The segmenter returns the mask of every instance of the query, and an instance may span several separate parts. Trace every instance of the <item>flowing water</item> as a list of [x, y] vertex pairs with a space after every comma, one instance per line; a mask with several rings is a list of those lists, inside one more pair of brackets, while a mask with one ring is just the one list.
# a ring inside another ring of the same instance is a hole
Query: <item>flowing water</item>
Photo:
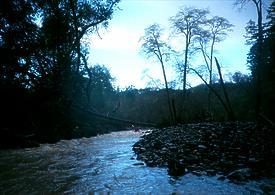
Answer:
[[217, 177], [209, 177], [205, 176], [199, 177], [189, 174], [176, 179], [167, 175], [166, 169], [162, 168], [153, 168], [142, 165], [134, 165], [139, 162], [133, 158], [133, 153], [131, 147], [142, 134], [128, 131], [122, 131], [90, 138], [86, 138], [70, 140], [63, 140], [55, 144], [43, 144], [37, 148], [31, 148], [15, 150], [6, 150], [0, 151], [0, 194], [89, 194], [103, 194], [111, 192], [113, 194], [146, 194], [150, 193], [157, 194], [245, 194], [261, 194], [262, 192], [256, 183], [251, 182], [245, 185], [238, 185], [224, 181], [217, 180]]

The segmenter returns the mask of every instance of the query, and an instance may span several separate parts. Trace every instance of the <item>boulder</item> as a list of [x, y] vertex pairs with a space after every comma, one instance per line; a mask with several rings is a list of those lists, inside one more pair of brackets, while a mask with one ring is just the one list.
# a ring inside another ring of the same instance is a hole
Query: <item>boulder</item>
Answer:
[[167, 170], [169, 175], [174, 176], [181, 176], [185, 174], [185, 168], [184, 164], [182, 160], [170, 159], [168, 162], [168, 170]]
[[138, 162], [133, 164], [135, 166], [141, 166], [145, 164], [142, 162]]
[[232, 181], [247, 181], [251, 175], [251, 169], [247, 168], [242, 168], [244, 169], [239, 169], [232, 172], [227, 175], [227, 178]]

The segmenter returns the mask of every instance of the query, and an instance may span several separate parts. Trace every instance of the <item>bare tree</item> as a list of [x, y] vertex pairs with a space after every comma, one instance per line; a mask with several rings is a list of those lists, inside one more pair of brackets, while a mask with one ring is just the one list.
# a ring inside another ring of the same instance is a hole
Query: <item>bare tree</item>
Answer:
[[[215, 44], [224, 40], [227, 35], [228, 32], [232, 31], [232, 29], [233, 25], [229, 23], [230, 22], [226, 19], [222, 17], [218, 16], [214, 16], [213, 18], [209, 19], [204, 23], [203, 28], [198, 29], [198, 36], [196, 36], [195, 40], [197, 41], [199, 45], [199, 49], [201, 52], [206, 65], [207, 70], [209, 74], [209, 85], [212, 85], [213, 81], [213, 56], [214, 52]], [[208, 109], [210, 113], [211, 111], [211, 90], [209, 90], [208, 101]]]
[[221, 71], [221, 67], [216, 57], [215, 56], [215, 60], [219, 75], [219, 78], [221, 85], [225, 100], [222, 97], [213, 86], [208, 83], [198, 71], [193, 68], [190, 68], [190, 70], [194, 72], [194, 73], [200, 77], [200, 78], [214, 95], [215, 95], [222, 105], [225, 110], [227, 115], [227, 119], [230, 120], [235, 120], [235, 116], [230, 102], [228, 94], [226, 90], [226, 89], [222, 75]]
[[233, 25], [229, 23], [229, 21], [223, 17], [215, 16], [214, 17], [206, 21], [204, 27], [205, 28], [200, 30], [196, 39], [200, 45], [200, 49], [206, 64], [207, 68], [209, 72], [209, 84], [212, 84], [213, 64], [213, 57], [215, 44], [224, 40], [227, 35], [227, 32], [233, 31], [232, 30]]
[[183, 69], [183, 90], [184, 100], [185, 102], [186, 90], [186, 78], [187, 74], [188, 58], [190, 51], [190, 47], [192, 44], [193, 38], [198, 32], [199, 27], [200, 29], [200, 25], [204, 23], [206, 19], [206, 15], [210, 12], [209, 11], [205, 9], [201, 9], [190, 7], [182, 7], [175, 16], [170, 18], [173, 30], [174, 30], [173, 33], [183, 35], [185, 40], [184, 60]]
[[216, 57], [215, 56], [215, 60], [219, 75], [220, 81], [220, 82], [224, 95], [228, 109], [228, 119], [231, 120], [235, 120], [234, 112], [233, 111], [230, 100], [229, 99], [228, 93], [227, 93], [226, 89], [222, 75], [221, 71], [221, 67]]
[[175, 118], [173, 114], [168, 85], [167, 80], [164, 64], [165, 58], [168, 57], [170, 48], [165, 42], [161, 40], [161, 37], [163, 30], [158, 24], [155, 24], [151, 25], [145, 29], [145, 35], [141, 37], [142, 45], [142, 52], [148, 57], [157, 57], [158, 61], [160, 62], [164, 79], [167, 97], [167, 101], [169, 109], [170, 117], [170, 122], [171, 124], [175, 124]]

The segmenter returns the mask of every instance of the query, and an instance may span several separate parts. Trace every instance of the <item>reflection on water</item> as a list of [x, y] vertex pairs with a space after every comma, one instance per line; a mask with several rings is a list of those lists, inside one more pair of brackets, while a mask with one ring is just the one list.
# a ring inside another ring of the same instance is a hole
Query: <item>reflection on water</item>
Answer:
[[166, 169], [146, 167], [142, 165], [136, 166], [137, 161], [132, 159], [133, 153], [130, 147], [139, 139], [140, 133], [122, 131], [90, 138], [86, 138], [71, 140], [63, 140], [55, 144], [44, 144], [37, 148], [14, 150], [0, 151], [0, 194], [34, 194], [51, 193], [86, 194], [89, 192], [111, 192], [115, 194], [151, 193], [158, 194], [184, 193], [191, 194], [239, 194], [262, 193], [256, 183], [250, 183], [244, 186], [217, 180], [217, 177], [199, 177], [188, 174], [176, 180], [167, 175]]

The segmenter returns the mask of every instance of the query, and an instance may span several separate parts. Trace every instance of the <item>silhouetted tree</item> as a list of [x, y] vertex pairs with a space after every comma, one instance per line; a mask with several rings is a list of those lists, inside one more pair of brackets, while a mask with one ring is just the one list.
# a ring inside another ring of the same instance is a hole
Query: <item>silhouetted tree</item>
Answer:
[[109, 99], [113, 99], [112, 98], [114, 94], [114, 89], [112, 85], [112, 81], [114, 80], [111, 75], [109, 71], [105, 66], [96, 65], [90, 68], [90, 70], [93, 78], [91, 84], [91, 89], [90, 93], [92, 94], [91, 103], [96, 110], [102, 112], [107, 112], [106, 107]]
[[[259, 31], [258, 30], [258, 25], [254, 22], [250, 20], [246, 28], [248, 34], [247, 39], [248, 44], [252, 45], [249, 52], [247, 61], [251, 70], [254, 83], [258, 87], [257, 81], [258, 83], [257, 78], [261, 78], [260, 82], [261, 86], [261, 103], [261, 113], [257, 114], [267, 114], [268, 117], [274, 119], [274, 112], [275, 108], [271, 106], [275, 100], [274, 94], [275, 94], [274, 86], [275, 82], [274, 77], [275, 77], [274, 72], [275, 72], [274, 54], [274, 20], [275, 22], [274, 13], [274, 7], [275, 3], [273, 2], [268, 9], [267, 22], [263, 24], [263, 31], [262, 54], [259, 53], [260, 44], [258, 35]], [[256, 106], [257, 104], [258, 99], [256, 99]], [[258, 60], [261, 59], [261, 62]]]
[[264, 36], [263, 17], [263, 0], [236, 0], [235, 4], [236, 6], [240, 6], [242, 8], [246, 4], [250, 2], [254, 4], [256, 8], [257, 18], [257, 36], [256, 34], [257, 40], [257, 52], [258, 58], [257, 56], [257, 61], [254, 68], [255, 70], [254, 74], [252, 71], [252, 73], [255, 83], [255, 110], [256, 118], [259, 119], [260, 111], [261, 113], [262, 101], [262, 78], [261, 76], [262, 64], [264, 60], [263, 57], [263, 42]]
[[[47, 54], [44, 56], [55, 55], [51, 60], [52, 68], [59, 74], [56, 78], [62, 78], [66, 81], [71, 82], [72, 87], [77, 85], [80, 69], [82, 72], [86, 71], [91, 80], [92, 75], [88, 67], [85, 49], [81, 44], [81, 40], [83, 36], [97, 31], [100, 26], [107, 27], [108, 25], [108, 21], [111, 17], [115, 7], [119, 0], [104, 0], [93, 2], [95, 1], [83, 1], [72, 0], [68, 1], [60, 1], [46, 2], [42, 4], [43, 18], [42, 34], [45, 45], [48, 49], [46, 50]], [[67, 78], [62, 74], [67, 71]], [[89, 90], [89, 86], [86, 86], [86, 90]]]
[[33, 19], [36, 10], [32, 2], [28, 1], [15, 0], [11, 1], [7, 0], [0, 1], [0, 50], [1, 54], [0, 65], [0, 85], [15, 85], [23, 87], [30, 87], [35, 84], [35, 80], [36, 76], [31, 70], [33, 67], [33, 57], [37, 46], [38, 28]]
[[245, 83], [250, 82], [250, 79], [249, 75], [244, 74], [238, 71], [239, 72], [235, 72], [232, 77], [233, 81], [238, 84], [241, 83]]
[[231, 120], [235, 120], [235, 115], [232, 108], [226, 88], [222, 75], [221, 71], [221, 67], [216, 57], [215, 56], [215, 60], [219, 75], [220, 84], [224, 95], [225, 101], [227, 106], [228, 114], [228, 119]]
[[186, 92], [186, 83], [188, 60], [189, 53], [190, 51], [190, 47], [192, 44], [194, 36], [196, 36], [200, 27], [206, 20], [206, 16], [209, 12], [208, 10], [195, 8], [191, 7], [182, 7], [175, 16], [170, 18], [171, 24], [175, 34], [179, 34], [184, 36], [185, 41], [184, 52], [183, 76], [183, 92], [184, 98], [185, 100]]
[[145, 29], [145, 34], [141, 39], [143, 42], [142, 46], [142, 50], [147, 56], [148, 57], [157, 57], [158, 61], [160, 62], [164, 79], [167, 97], [167, 102], [169, 110], [170, 116], [171, 124], [175, 124], [175, 119], [172, 108], [169, 91], [164, 64], [165, 59], [169, 54], [169, 47], [165, 42], [161, 40], [161, 37], [163, 29], [157, 24], [153, 24]]
[[[233, 25], [229, 23], [230, 22], [226, 19], [222, 17], [218, 16], [215, 16], [210, 19], [207, 19], [201, 28], [199, 28], [198, 33], [198, 37], [197, 35], [195, 39], [199, 44], [199, 49], [201, 52], [206, 65], [206, 68], [208, 72], [209, 76], [209, 85], [212, 85], [213, 73], [213, 56], [214, 52], [215, 44], [224, 40], [227, 35], [227, 32], [232, 31], [232, 29]], [[208, 99], [209, 103], [208, 108], [209, 113], [211, 113], [211, 90], [209, 90], [209, 95]]]
[[[72, 102], [77, 105], [84, 100], [83, 96], [91, 93], [89, 85], [97, 78], [93, 78], [87, 63], [87, 50], [81, 42], [83, 36], [94, 33], [101, 27], [107, 27], [114, 11], [119, 0], [100, 0], [96, 1], [64, 0], [45, 1], [31, 0], [27, 1], [19, 0], [4, 0], [0, 2], [0, 53], [6, 57], [0, 59], [1, 114], [5, 115], [5, 120], [10, 122], [1, 123], [1, 128], [10, 129], [14, 123], [25, 128], [14, 128], [16, 132], [22, 129], [22, 134], [32, 131], [40, 141], [55, 140], [61, 137], [71, 137], [77, 119], [71, 109]], [[90, 76], [90, 82], [85, 82], [88, 80], [83, 75]], [[85, 93], [85, 89], [90, 93]]]

